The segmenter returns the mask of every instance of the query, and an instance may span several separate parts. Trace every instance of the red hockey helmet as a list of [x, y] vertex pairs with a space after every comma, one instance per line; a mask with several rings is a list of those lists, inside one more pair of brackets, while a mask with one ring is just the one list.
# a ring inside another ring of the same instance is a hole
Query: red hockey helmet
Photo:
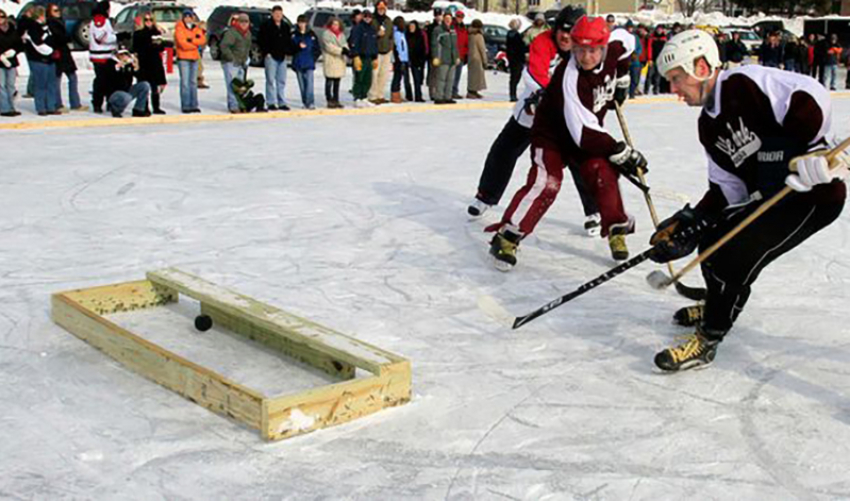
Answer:
[[602, 47], [607, 46], [610, 34], [606, 21], [603, 17], [592, 17], [584, 16], [578, 20], [570, 32], [573, 43], [578, 45], [587, 46]]

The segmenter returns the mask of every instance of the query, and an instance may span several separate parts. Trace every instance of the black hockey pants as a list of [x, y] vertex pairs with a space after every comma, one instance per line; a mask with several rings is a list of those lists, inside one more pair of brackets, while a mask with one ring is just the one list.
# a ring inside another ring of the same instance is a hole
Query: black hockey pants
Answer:
[[[707, 287], [703, 332], [708, 337], [720, 340], [729, 330], [747, 302], [753, 284], [763, 269], [774, 260], [794, 248], [837, 219], [843, 208], [846, 196], [846, 185], [839, 180], [827, 185], [821, 185], [806, 193], [791, 193], [781, 202], [767, 211], [700, 265]], [[759, 203], [753, 203], [751, 207], [741, 210], [706, 234], [700, 242], [700, 252], [704, 251], [732, 229], [756, 209]]]
[[[495, 205], [499, 203], [509, 183], [519, 157], [527, 150], [531, 142], [531, 130], [523, 126], [512, 116], [491, 147], [486, 159], [484, 168], [481, 175], [476, 198], [490, 205]], [[595, 201], [584, 185], [577, 165], [568, 165], [586, 216], [600, 212]]]

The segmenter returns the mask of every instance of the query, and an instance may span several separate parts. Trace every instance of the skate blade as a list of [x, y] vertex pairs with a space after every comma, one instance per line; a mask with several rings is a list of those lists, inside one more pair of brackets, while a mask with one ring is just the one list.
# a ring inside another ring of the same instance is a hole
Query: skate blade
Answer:
[[586, 231], [586, 235], [591, 238], [601, 237], [601, 228], [596, 227], [598, 228], [594, 228], [588, 229]]
[[506, 273], [512, 270], [514, 266], [509, 263], [502, 261], [491, 256], [494, 266], [497, 270]]

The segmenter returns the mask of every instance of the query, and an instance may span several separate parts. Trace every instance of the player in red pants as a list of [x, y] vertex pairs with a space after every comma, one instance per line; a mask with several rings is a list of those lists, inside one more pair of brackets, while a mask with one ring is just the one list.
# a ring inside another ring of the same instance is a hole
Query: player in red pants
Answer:
[[602, 126], [607, 111], [613, 107], [615, 98], [624, 101], [630, 82], [628, 70], [631, 55], [634, 49], [634, 37], [622, 29], [610, 34], [603, 18], [582, 17], [571, 31], [573, 47], [570, 59], [563, 61], [556, 70], [542, 98], [532, 126], [531, 154], [532, 164], [526, 184], [514, 196], [500, 223], [492, 229], [499, 229], [491, 242], [490, 252], [496, 260], [497, 268], [505, 271], [516, 265], [516, 253], [519, 242], [532, 231], [554, 201], [560, 189], [564, 168], [578, 169], [585, 184], [598, 205], [602, 223], [602, 236], [608, 238], [613, 258], [620, 261], [629, 258], [624, 236], [634, 231], [634, 222], [625, 211], [619, 189], [618, 180], [621, 174], [635, 176], [638, 169], [647, 169], [643, 155], [613, 138]]

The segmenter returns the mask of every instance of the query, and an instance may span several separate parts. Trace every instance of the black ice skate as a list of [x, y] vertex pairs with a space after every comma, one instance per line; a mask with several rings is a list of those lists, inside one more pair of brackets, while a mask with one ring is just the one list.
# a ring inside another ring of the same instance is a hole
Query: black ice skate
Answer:
[[697, 303], [697, 304], [679, 309], [673, 316], [674, 324], [687, 327], [692, 327], [700, 323], [704, 316], [704, 303]]
[[665, 371], [673, 372], [697, 368], [701, 368], [707, 366], [713, 362], [719, 341], [714, 341], [705, 339], [698, 328], [695, 333], [684, 338], [684, 342], [679, 345], [664, 350], [658, 353], [655, 357], [655, 363], [657, 367]]
[[600, 236], [601, 230], [601, 217], [599, 213], [595, 213], [585, 217], [584, 228], [587, 236], [592, 237], [596, 237]]
[[517, 261], [516, 256], [519, 242], [522, 237], [506, 229], [495, 234], [491, 241], [490, 254], [495, 258], [495, 267], [501, 271], [508, 271], [514, 267]]

